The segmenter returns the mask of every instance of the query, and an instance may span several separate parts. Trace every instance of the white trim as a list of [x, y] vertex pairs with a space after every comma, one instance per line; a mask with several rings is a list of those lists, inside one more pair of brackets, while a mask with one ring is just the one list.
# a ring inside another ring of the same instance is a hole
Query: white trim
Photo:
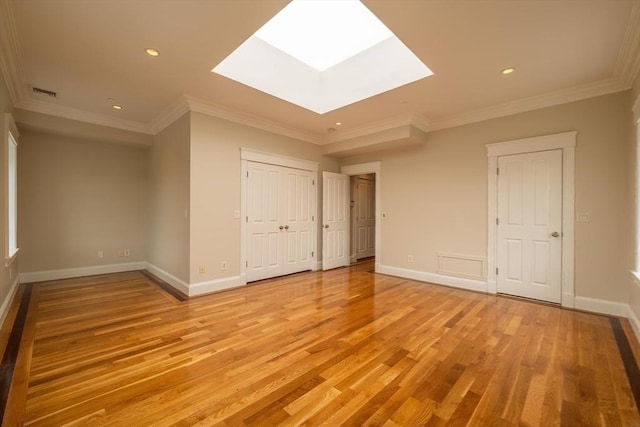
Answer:
[[618, 56], [614, 68], [613, 76], [619, 79], [627, 85], [632, 86], [635, 78], [640, 70], [640, 2], [635, 1], [630, 12], [623, 41], [618, 53]]
[[16, 25], [11, 2], [10, 0], [0, 0], [0, 68], [2, 71], [11, 100], [14, 106], [21, 100], [28, 98], [28, 87], [19, 45]]
[[69, 119], [102, 126], [145, 134], [152, 135], [147, 124], [141, 122], [113, 117], [105, 114], [91, 112], [67, 106], [29, 98], [25, 98], [15, 103], [15, 108], [21, 109], [62, 118]]
[[321, 139], [320, 134], [299, 130], [276, 123], [255, 115], [239, 111], [217, 104], [190, 96], [185, 96], [186, 101], [191, 111], [197, 112], [255, 128], [307, 142], [320, 145]]
[[246, 282], [241, 279], [241, 276], [233, 276], [224, 278], [205, 281], [190, 284], [188, 288], [188, 296], [190, 297], [209, 293], [229, 289], [245, 286]]
[[115, 273], [145, 269], [147, 263], [143, 262], [134, 262], [130, 263], [116, 264], [84, 267], [33, 272], [19, 273], [20, 283], [29, 283], [78, 277]]
[[4, 327], [4, 322], [8, 313], [20, 283], [19, 276], [17, 274], [10, 288], [8, 293], [0, 307], [0, 327]]
[[183, 96], [178, 101], [168, 106], [164, 109], [150, 121], [148, 122], [147, 127], [148, 131], [153, 135], [156, 135], [165, 129], [178, 119], [188, 112], [190, 111], [189, 106]]
[[240, 148], [241, 154], [241, 160], [244, 160], [280, 166], [316, 172], [318, 171], [318, 162], [311, 161], [303, 159], [300, 159], [284, 155], [264, 152], [248, 148]]
[[640, 344], [640, 320], [629, 306], [627, 304], [627, 314], [626, 316], [630, 323], [635, 334], [636, 339]]
[[376, 272], [409, 279], [435, 284], [448, 286], [461, 289], [486, 293], [486, 283], [485, 281], [462, 278], [420, 271], [388, 266], [380, 264]]
[[561, 133], [533, 137], [488, 144], [486, 145], [488, 156], [492, 157], [542, 151], [552, 150], [571, 147], [575, 147], [577, 131], [570, 131]]
[[378, 273], [382, 260], [382, 192], [382, 186], [381, 163], [380, 161], [343, 166], [341, 168], [341, 173], [351, 176], [374, 173], [375, 175], [375, 253], [374, 270]]
[[432, 121], [428, 131], [439, 130], [467, 124], [479, 122], [525, 112], [554, 106], [623, 91], [629, 89], [629, 85], [625, 84], [617, 79], [610, 78], [539, 95], [470, 111], [445, 117], [439, 120]]
[[322, 269], [322, 262], [321, 260], [317, 260], [313, 262], [312, 263], [312, 270], [310, 271], [318, 271]]
[[189, 294], [189, 284], [173, 275], [158, 267], [146, 261], [145, 265], [145, 269], [161, 279], [179, 291], [188, 296]]
[[497, 211], [497, 193], [498, 177], [496, 173], [497, 168], [498, 156], [518, 154], [558, 149], [562, 149], [563, 169], [562, 212], [562, 273], [561, 297], [562, 307], [573, 308], [576, 301], [574, 287], [574, 254], [575, 246], [574, 227], [575, 205], [575, 150], [577, 131], [571, 131], [555, 134], [514, 140], [486, 145], [488, 158], [488, 209], [487, 276], [487, 289], [489, 293], [497, 293], [497, 280], [495, 271], [497, 264], [497, 243], [496, 238], [497, 228], [495, 222]]
[[416, 113], [411, 113], [371, 123], [344, 131], [338, 129], [334, 132], [326, 135], [323, 141], [323, 145], [325, 145], [365, 136], [408, 125], [413, 126], [425, 132], [429, 132], [429, 119]]
[[575, 296], [575, 309], [597, 313], [623, 317], [627, 317], [629, 305], [623, 303], [599, 299], [587, 297]]

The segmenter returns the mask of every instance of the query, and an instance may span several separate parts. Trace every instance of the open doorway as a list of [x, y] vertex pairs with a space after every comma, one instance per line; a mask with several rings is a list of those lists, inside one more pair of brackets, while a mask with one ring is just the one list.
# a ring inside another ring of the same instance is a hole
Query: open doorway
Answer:
[[[381, 170], [381, 162], [375, 160], [375, 162], [356, 164], [341, 167], [341, 173], [350, 177], [367, 176], [373, 177], [374, 185], [373, 189], [374, 197], [372, 197], [374, 214], [373, 242], [374, 252], [374, 270], [377, 271], [382, 260], [382, 222], [383, 216], [381, 198], [382, 179]], [[350, 220], [349, 225], [351, 230], [350, 237], [354, 228]], [[353, 217], [352, 213], [354, 213], [350, 207], [350, 216]], [[351, 251], [352, 245], [350, 244], [348, 249]], [[353, 243], [356, 239], [350, 238]], [[349, 200], [353, 200], [350, 196]]]
[[372, 260], [375, 255], [375, 193], [376, 182], [374, 173], [368, 174], [355, 175], [350, 177], [350, 227], [351, 231], [350, 242], [350, 261], [352, 264], [364, 260]]

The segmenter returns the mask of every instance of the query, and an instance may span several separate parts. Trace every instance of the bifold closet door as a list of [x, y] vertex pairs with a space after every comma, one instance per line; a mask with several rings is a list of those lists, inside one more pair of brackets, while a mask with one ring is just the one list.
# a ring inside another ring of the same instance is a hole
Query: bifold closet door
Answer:
[[311, 269], [314, 217], [314, 210], [315, 173], [273, 165], [249, 162], [248, 167], [248, 224], [247, 281], [254, 281]]

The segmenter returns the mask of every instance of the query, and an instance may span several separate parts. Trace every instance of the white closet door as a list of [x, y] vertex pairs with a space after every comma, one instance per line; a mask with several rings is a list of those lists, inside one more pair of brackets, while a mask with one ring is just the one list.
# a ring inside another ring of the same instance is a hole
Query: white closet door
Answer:
[[283, 168], [271, 165], [249, 162], [248, 196], [248, 254], [247, 281], [253, 281], [281, 275], [283, 270], [283, 246], [284, 240], [282, 231], [279, 227], [284, 225], [282, 217], [284, 197], [282, 193]]
[[247, 282], [254, 281], [312, 269], [312, 262], [315, 198], [315, 173], [301, 170], [259, 163], [248, 162], [248, 207], [247, 232], [248, 238], [247, 249]]
[[293, 169], [285, 169], [283, 174], [284, 178], [284, 185], [285, 203], [283, 203], [284, 235], [285, 239], [284, 250], [284, 259], [283, 274], [289, 274], [311, 269], [312, 233], [314, 224], [313, 199], [315, 188], [314, 184], [315, 173]]

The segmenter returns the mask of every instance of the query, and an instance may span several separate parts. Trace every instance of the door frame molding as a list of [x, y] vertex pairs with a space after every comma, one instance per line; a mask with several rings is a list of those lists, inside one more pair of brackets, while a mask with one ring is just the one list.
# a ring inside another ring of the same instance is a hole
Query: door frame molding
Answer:
[[240, 147], [241, 169], [241, 190], [240, 213], [240, 280], [241, 284], [247, 284], [247, 262], [248, 258], [247, 249], [247, 223], [246, 219], [248, 214], [247, 198], [248, 196], [248, 179], [247, 174], [249, 161], [315, 172], [316, 191], [314, 192], [312, 201], [314, 216], [314, 225], [312, 235], [312, 247], [316, 248], [310, 262], [312, 270], [317, 270], [318, 248], [317, 240], [318, 232], [318, 190], [320, 186], [318, 183], [318, 172], [319, 166], [318, 162], [301, 159], [278, 154], [264, 152], [253, 149]]
[[[381, 234], [382, 230], [381, 218], [382, 213], [381, 192], [382, 187], [381, 164], [380, 160], [374, 162], [365, 163], [343, 166], [341, 168], [341, 173], [350, 176], [368, 174], [372, 173], [375, 174], [375, 255], [374, 270], [378, 273], [381, 262], [382, 244]], [[350, 217], [349, 222], [352, 221]]]
[[488, 212], [487, 216], [488, 226], [487, 257], [488, 270], [487, 279], [487, 293], [497, 294], [497, 280], [495, 272], [497, 261], [497, 228], [495, 220], [497, 214], [498, 180], [497, 171], [498, 157], [501, 156], [562, 149], [562, 230], [563, 234], [561, 264], [561, 303], [563, 307], [574, 308], [574, 253], [575, 169], [575, 151], [577, 130], [561, 133], [507, 141], [496, 143], [486, 144], [488, 160]]

